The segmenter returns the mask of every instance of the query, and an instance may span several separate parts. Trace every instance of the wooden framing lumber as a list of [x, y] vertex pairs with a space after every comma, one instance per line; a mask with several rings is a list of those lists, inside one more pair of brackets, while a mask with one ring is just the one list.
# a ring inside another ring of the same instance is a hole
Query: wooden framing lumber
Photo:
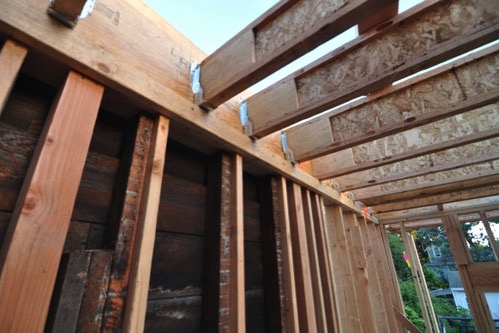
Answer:
[[309, 255], [307, 243], [308, 243], [307, 235], [305, 227], [305, 216], [302, 193], [299, 185], [292, 183], [288, 183], [287, 189], [288, 193], [289, 213], [291, 230], [293, 257], [295, 272], [296, 291], [297, 297], [297, 304], [298, 308], [303, 310], [298, 312], [300, 331], [309, 332], [313, 332], [317, 330], [317, 325], [315, 313], [314, 297], [313, 293]]
[[499, 195], [499, 185], [492, 185], [469, 190], [459, 191], [449, 193], [426, 196], [421, 198], [407, 200], [386, 204], [378, 205], [371, 207], [378, 213], [383, 213], [393, 211], [409, 209], [423, 207], [438, 204], [444, 204], [454, 202], [487, 197], [495, 195]]
[[364, 33], [369, 30], [373, 28], [378, 27], [382, 24], [384, 25], [388, 24], [387, 20], [388, 21], [398, 14], [398, 1], [390, 3], [390, 1], [385, 1], [387, 7], [385, 7], [367, 19], [358, 23], [358, 31], [359, 35]]
[[[381, 158], [374, 158], [357, 163], [353, 160], [356, 156], [351, 148], [343, 151], [320, 157], [311, 161], [314, 176], [321, 180], [329, 178], [334, 178], [374, 168], [379, 168], [383, 166], [422, 156], [437, 153], [449, 149], [453, 149], [461, 146], [475, 143], [497, 137], [498, 133], [497, 129], [481, 131], [475, 133], [448, 140], [443, 140], [442, 142], [406, 149], [403, 152], [395, 154], [388, 154]], [[358, 146], [370, 151], [377, 149], [376, 146], [369, 144]], [[344, 161], [342, 165], [340, 161]]]
[[487, 302], [483, 293], [475, 289], [474, 282], [469, 271], [468, 267], [472, 267], [477, 264], [472, 262], [471, 255], [467, 247], [463, 232], [456, 216], [452, 215], [444, 218], [443, 223], [451, 251], [456, 263], [467, 298], [468, 305], [474, 320], [476, 329], [480, 333], [491, 332], [495, 330], [495, 325], [492, 319]]
[[[384, 175], [385, 170], [377, 169], [366, 172], [369, 175], [361, 174], [352, 174], [348, 175], [347, 179], [370, 179], [363, 181], [359, 181], [355, 184], [342, 182], [342, 178], [336, 178], [335, 181], [339, 183], [341, 191], [348, 191], [399, 181], [410, 178], [443, 172], [459, 168], [476, 165], [499, 160], [499, 140], [491, 140], [486, 142], [481, 150], [480, 142], [447, 150], [438, 155], [426, 157], [431, 161], [428, 167], [421, 166], [421, 159], [411, 159], [392, 168], [409, 169], [409, 171], [394, 173], [389, 173], [388, 175], [379, 177], [371, 177], [369, 176]], [[483, 154], [484, 149], [488, 151], [488, 154]], [[472, 157], [466, 158], [464, 156], [470, 155], [471, 153]]]
[[324, 293], [321, 281], [321, 272], [319, 262], [317, 244], [317, 236], [313, 225], [319, 222], [314, 219], [317, 215], [312, 212], [316, 207], [313, 206], [311, 198], [311, 194], [307, 189], [302, 189], [302, 197], [305, 227], [308, 250], [310, 267], [310, 273], [315, 311], [317, 331], [321, 332], [325, 332], [329, 331], [326, 319], [325, 304]]
[[473, 287], [476, 292], [499, 292], [499, 262], [479, 262], [468, 265], [467, 269], [470, 276], [471, 283]]
[[[497, 102], [499, 98], [498, 90], [499, 82], [497, 78], [495, 64], [499, 56], [499, 45], [493, 45], [486, 49], [438, 68], [394, 86], [390, 86], [377, 94], [322, 115], [313, 121], [310, 125], [306, 123], [286, 131], [287, 140], [296, 160], [301, 161], [331, 153], [429, 123], [441, 119], [446, 118], [490, 104]], [[322, 130], [320, 138], [312, 128], [319, 122], [328, 122], [330, 127], [328, 132]]]
[[356, 21], [369, 18], [389, 2], [394, 0], [381, 1], [375, 0], [332, 1], [316, 0], [303, 2], [299, 1], [289, 0], [280, 2], [243, 30], [201, 63], [201, 85], [204, 92], [204, 104], [209, 108], [214, 108], [290, 62], [351, 27]]
[[245, 309], [244, 250], [243, 203], [243, 182], [242, 156], [235, 154], [220, 153], [213, 157], [210, 165], [208, 184], [208, 189], [213, 195], [209, 196], [207, 219], [206, 253], [204, 275], [206, 293], [203, 299], [203, 327], [209, 332], [227, 331], [232, 332], [246, 332]]
[[421, 332], [418, 327], [414, 325], [411, 321], [409, 321], [401, 311], [394, 307], [394, 311], [397, 318], [402, 325], [404, 329], [405, 329], [411, 333], [421, 333]]
[[329, 252], [331, 256], [331, 261], [336, 307], [338, 319], [339, 332], [361, 332], [361, 326], [355, 288], [354, 287], [349, 256], [351, 255], [348, 250], [345, 231], [343, 227], [343, 212], [339, 206], [325, 205], [325, 218], [326, 230], [330, 245]]
[[0, 115], [1, 115], [12, 88], [14, 84], [20, 69], [28, 52], [27, 48], [19, 44], [12, 40], [7, 40], [2, 47], [0, 53]]
[[[255, 137], [260, 137], [268, 134], [357, 97], [379, 90], [396, 80], [482, 45], [497, 38], [499, 27], [498, 7], [484, 1], [471, 3], [463, 0], [441, 2], [437, 1], [426, 2], [397, 17], [384, 29], [360, 36], [359, 38], [306, 68], [295, 73], [247, 100], [248, 117], [253, 123]], [[282, 105], [281, 101], [275, 100], [272, 96], [279, 96], [281, 100], [297, 101], [293, 108], [277, 108], [269, 110], [268, 105]], [[289, 86], [290, 80], [296, 88], [292, 95], [279, 91]], [[461, 12], [460, 19], [454, 19], [453, 12]], [[297, 161], [310, 158], [297, 154]], [[316, 147], [315, 154], [324, 147]], [[334, 147], [339, 143], [335, 138]], [[302, 150], [290, 145], [292, 149]], [[325, 144], [331, 146], [331, 140]], [[357, 121], [364, 122], [364, 118]], [[336, 135], [335, 128], [332, 135]]]
[[356, 198], [361, 201], [366, 205], [370, 206], [383, 204], [432, 195], [452, 192], [460, 190], [467, 190], [481, 187], [489, 185], [495, 185], [499, 183], [499, 174], [496, 169], [482, 171], [477, 175], [469, 175], [447, 179], [447, 180], [422, 183], [418, 185], [407, 185], [404, 187], [396, 187], [392, 189], [384, 191], [378, 191], [367, 189], [358, 190], [353, 192]]
[[[94, 80], [127, 97], [133, 102], [145, 107], [150, 111], [165, 115], [178, 126], [185, 127], [182, 136], [198, 134], [202, 136], [203, 141], [224, 150], [233, 151], [249, 159], [262, 170], [282, 175], [299, 184], [322, 195], [327, 203], [339, 203], [345, 209], [355, 211], [359, 209], [352, 200], [332, 189], [318, 183], [316, 179], [298, 168], [293, 167], [283, 157], [279, 145], [260, 143], [256, 144], [241, 132], [239, 119], [236, 114], [231, 112], [227, 105], [222, 106], [207, 117], [206, 112], [192, 102], [193, 96], [189, 82], [189, 59], [202, 59], [206, 56], [189, 41], [169, 25], [142, 2], [130, 0], [103, 0], [97, 2], [91, 15], [78, 24], [78, 28], [61, 38], [61, 28], [56, 26], [47, 15], [39, 15], [46, 10], [46, 2], [21, 0], [14, 2], [0, 2], [0, 28], [6, 34], [43, 54], [49, 54], [53, 60], [76, 69]], [[154, 52], [151, 52], [150, 31], [155, 31]], [[101, 38], [107, 38], [114, 43], [100, 43]]]
[[380, 328], [375, 321], [374, 314], [375, 310], [372, 305], [372, 301], [370, 293], [370, 289], [372, 288], [368, 271], [366, 256], [356, 215], [352, 213], [343, 213], [343, 226], [346, 234], [347, 246], [350, 251], [350, 256], [349, 256], [353, 282], [355, 287], [361, 326], [363, 332], [383, 332], [378, 330]]
[[169, 127], [169, 119], [163, 116], [159, 116], [155, 121], [151, 139], [152, 143], [147, 165], [145, 186], [144, 191], [144, 197], [140, 211], [140, 220], [138, 224], [131, 269], [127, 300], [127, 304], [125, 308], [123, 327], [123, 332], [140, 332], [144, 331], [144, 327], [146, 312], [152, 261], [158, 215], [165, 158]]
[[65, 25], [71, 28], [75, 27], [81, 15], [87, 0], [51, 0], [47, 9], [47, 13]]
[[0, 331], [11, 332], [24, 332], [43, 331], [47, 313], [59, 263], [91, 138], [101, 99], [104, 91], [103, 87], [74, 72], [70, 72], [62, 89], [49, 114], [33, 157], [13, 214], [9, 226], [0, 254]]

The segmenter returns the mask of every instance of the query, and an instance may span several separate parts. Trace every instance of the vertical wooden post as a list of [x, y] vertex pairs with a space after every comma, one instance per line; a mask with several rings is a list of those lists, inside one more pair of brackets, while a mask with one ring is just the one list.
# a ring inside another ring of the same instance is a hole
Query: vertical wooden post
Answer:
[[295, 272], [297, 300], [298, 307], [301, 311], [298, 312], [300, 331], [307, 332], [317, 332], [316, 326], [315, 311], [310, 270], [309, 256], [307, 244], [303, 200], [300, 186], [294, 183], [288, 183], [288, 198], [291, 230], [291, 234], [293, 245], [293, 256]]
[[414, 284], [416, 289], [419, 302], [426, 328], [427, 332], [431, 333], [435, 331], [434, 330], [430, 318], [426, 304], [426, 302], [422, 288], [421, 282], [421, 278], [415, 262], [417, 260], [414, 253], [413, 253], [409, 237], [413, 237], [405, 231], [404, 225], [405, 224], [401, 223], [401, 234], [406, 252], [409, 258], [410, 266]]
[[116, 332], [122, 330], [123, 319], [130, 279], [130, 272], [132, 264], [132, 257], [135, 250], [137, 232], [140, 216], [140, 210], [145, 194], [146, 173], [147, 173], [152, 142], [152, 134], [154, 123], [152, 119], [142, 115], [138, 120], [135, 136], [128, 152], [130, 156], [125, 157], [130, 160], [124, 162], [124, 173], [123, 178], [125, 187], [118, 190], [123, 197], [115, 202], [120, 212], [114, 219], [118, 229], [114, 236], [116, 242], [111, 271], [108, 294], [103, 320], [102, 332]]
[[314, 228], [315, 222], [312, 203], [309, 190], [302, 189], [302, 193], [305, 222], [305, 226], [308, 249], [313, 296], [317, 327], [318, 332], [327, 332], [328, 330], [327, 326], [323, 290], [321, 282], [321, 273], [319, 265], [316, 236]]
[[349, 256], [351, 269], [353, 276], [353, 282], [355, 286], [357, 300], [361, 324], [363, 332], [377, 332], [378, 327], [375, 323], [374, 318], [374, 310], [371, 304], [371, 298], [368, 290], [371, 288], [369, 278], [367, 274], [367, 262], [357, 219], [357, 217], [354, 213], [348, 212], [343, 213], [343, 220], [346, 237], [347, 245], [351, 255]]
[[495, 237], [489, 223], [489, 221], [485, 213], [486, 212], [480, 211], [479, 213], [488, 237], [489, 243], [492, 249], [495, 256], [496, 261], [499, 261], [499, 245], [495, 238]]
[[285, 178], [272, 177], [265, 179], [262, 185], [261, 205], [262, 213], [262, 233], [264, 253], [265, 295], [265, 304], [267, 319], [267, 328], [269, 332], [298, 332], [298, 320], [293, 262], [286, 185]]
[[331, 263], [324, 222], [323, 213], [323, 206], [322, 199], [316, 194], [312, 194], [312, 209], [315, 233], [317, 241], [317, 248], [320, 272], [323, 291], [327, 325], [330, 332], [339, 332], [339, 328], [338, 323], [334, 297], [333, 279], [331, 269]]
[[242, 159], [241, 155], [231, 155], [223, 154], [214, 157], [210, 164], [208, 184], [208, 189], [212, 194], [209, 198], [207, 216], [207, 229], [205, 271], [205, 295], [203, 299], [203, 326], [207, 332], [227, 331], [232, 332], [245, 332], [246, 325], [245, 316], [244, 261], [243, 206]]
[[359, 313], [357, 301], [349, 259], [350, 254], [347, 245], [345, 231], [343, 227], [343, 215], [341, 207], [329, 205], [325, 207], [325, 217], [327, 234], [330, 246], [329, 252], [331, 256], [334, 289], [339, 328], [339, 332], [362, 332], [359, 317]]
[[0, 52], [0, 115], [1, 115], [9, 95], [11, 91], [28, 51], [24, 46], [22, 46], [11, 40], [7, 40], [4, 44]]
[[74, 72], [70, 72], [62, 89], [48, 116], [19, 196], [0, 255], [0, 332], [39, 332], [43, 331], [53, 288], [75, 200], [82, 174], [91, 138], [104, 88]]
[[160, 198], [169, 128], [169, 119], [163, 116], [159, 116], [155, 122], [152, 137], [151, 153], [148, 162], [146, 174], [147, 178], [144, 191], [144, 198], [140, 212], [140, 216], [132, 262], [129, 287], [123, 327], [123, 332], [143, 332], [144, 328], [151, 270]]
[[492, 319], [490, 312], [484, 293], [475, 291], [467, 266], [473, 262], [473, 261], [465, 240], [463, 231], [460, 226], [457, 216], [447, 216], [443, 218], [443, 223], [450, 247], [460, 275], [467, 298], [468, 305], [471, 311], [475, 324], [478, 333], [495, 332], [495, 325]]

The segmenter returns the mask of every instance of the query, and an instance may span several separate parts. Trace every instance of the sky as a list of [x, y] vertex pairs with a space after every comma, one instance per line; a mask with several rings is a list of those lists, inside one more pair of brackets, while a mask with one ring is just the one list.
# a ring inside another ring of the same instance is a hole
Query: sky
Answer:
[[[162, 0], [145, 0], [145, 2], [184, 35], [202, 49], [205, 53], [210, 54], [243, 29], [279, 1], [277, 0], [254, 0], [250, 1], [220, 0], [189, 0], [185, 1], [172, 0], [168, 1]], [[321, 46], [253, 86], [249, 89], [255, 93], [276, 82], [285, 76], [308, 64], [358, 36], [355, 26]], [[423, 0], [399, 0], [399, 12], [403, 12]]]

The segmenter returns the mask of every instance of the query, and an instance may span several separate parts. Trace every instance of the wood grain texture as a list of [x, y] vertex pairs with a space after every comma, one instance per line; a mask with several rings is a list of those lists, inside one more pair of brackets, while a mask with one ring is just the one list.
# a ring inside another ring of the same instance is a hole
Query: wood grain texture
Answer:
[[[35, 152], [12, 218], [7, 236], [3, 245], [0, 257], [2, 268], [0, 275], [1, 304], [0, 323], [2, 331], [42, 331], [45, 322], [58, 265], [83, 169], [92, 133], [103, 92], [103, 87], [71, 71], [65, 84], [52, 108]], [[33, 297], [37, 298], [38, 302], [32, 302]]]
[[28, 50], [27, 48], [11, 40], [7, 40], [2, 47], [0, 54], [0, 115], [1, 115], [21, 67], [27, 54]]
[[123, 332], [140, 332], [144, 330], [145, 321], [154, 245], [160, 200], [166, 150], [169, 126], [169, 119], [163, 116], [159, 116], [155, 121], [151, 139], [151, 150], [147, 167], [143, 201], [141, 202], [140, 213], [140, 218], [137, 230], [136, 241], [132, 258], [132, 265], [130, 273], [130, 279], [123, 324]]

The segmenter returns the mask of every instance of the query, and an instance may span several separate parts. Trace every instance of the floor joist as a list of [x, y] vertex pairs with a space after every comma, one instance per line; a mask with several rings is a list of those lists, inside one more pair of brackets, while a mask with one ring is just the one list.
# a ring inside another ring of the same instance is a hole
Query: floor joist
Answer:
[[[301, 1], [288, 0], [280, 2], [260, 17], [201, 63], [201, 76], [200, 80], [203, 91], [203, 105], [208, 108], [214, 108], [290, 62], [351, 27], [359, 21], [370, 17], [386, 5], [386, 1], [372, 0], [362, 0], [346, 1], [342, 0], [330, 1], [325, 0]], [[393, 2], [396, 0], [387, 0]]]
[[[248, 118], [253, 122], [254, 136], [260, 137], [271, 133], [352, 99], [378, 90], [397, 80], [482, 45], [497, 38], [499, 31], [499, 20], [497, 4], [492, 5], [484, 0], [472, 3], [465, 0], [456, 0], [448, 2], [430, 1], [426, 2], [393, 19], [392, 24], [378, 31], [366, 34], [313, 64], [293, 74], [265, 90], [247, 99]], [[462, 11], [458, 17], [451, 14], [457, 11]], [[297, 157], [297, 160], [311, 158], [310, 157]]]
[[[495, 64], [499, 56], [499, 44], [488, 48], [394, 86], [388, 88], [372, 96], [320, 116], [309, 124], [306, 123], [285, 131], [288, 144], [298, 162], [331, 153], [432, 122], [494, 103], [499, 99], [498, 92], [499, 81], [495, 75], [496, 71]], [[325, 124], [315, 125], [324, 122], [330, 124], [329, 134], [325, 131], [317, 132], [313, 127], [326, 126]]]

